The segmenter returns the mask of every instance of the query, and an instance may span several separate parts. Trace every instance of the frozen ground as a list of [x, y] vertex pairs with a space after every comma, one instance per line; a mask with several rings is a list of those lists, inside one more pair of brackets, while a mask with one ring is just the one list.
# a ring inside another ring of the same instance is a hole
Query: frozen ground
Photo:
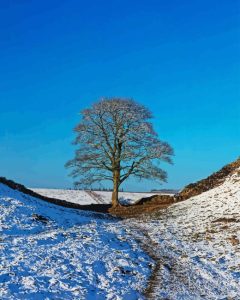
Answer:
[[158, 213], [153, 217], [142, 220], [126, 220], [125, 225], [135, 227], [141, 230], [143, 234], [138, 237], [143, 240], [147, 237], [146, 244], [151, 239], [153, 246], [152, 251], [158, 262], [158, 267], [157, 274], [151, 284], [152, 285], [149, 289], [149, 299], [170, 299], [174, 300], [179, 299], [233, 299], [240, 300], [240, 169], [239, 169], [220, 186], [188, 200], [174, 205], [165, 210]]
[[[147, 299], [192, 300], [204, 299], [211, 300], [239, 300], [240, 290], [240, 171], [239, 169], [220, 186], [188, 200], [174, 205], [151, 216], [121, 221], [105, 217], [100, 214], [88, 213], [60, 207], [40, 201], [0, 185], [0, 299], [100, 299], [121, 299], [125, 300], [143, 299], [141, 293], [145, 288], [150, 275], [150, 268], [153, 272], [147, 290]], [[47, 196], [60, 198], [54, 191]], [[88, 194], [89, 198], [97, 196]], [[155, 259], [154, 265], [150, 256]], [[71, 198], [68, 193], [66, 200]]]
[[[111, 202], [111, 192], [106, 191], [88, 191], [80, 190], [48, 189], [31, 189], [34, 191], [39, 194], [52, 198], [55, 198], [68, 201], [69, 202], [85, 205], [83, 204], [109, 203]], [[133, 203], [140, 199], [145, 197], [149, 197], [156, 194], [152, 193], [120, 192], [119, 195], [121, 203]]]
[[152, 260], [141, 250], [138, 244], [132, 237], [128, 237], [128, 231], [121, 226], [119, 220], [107, 218], [100, 214], [88, 213], [60, 207], [41, 201], [13, 190], [0, 183], [0, 300], [23, 299], [97, 299], [102, 300], [109, 299], [142, 299], [141, 292], [145, 288], [152, 264]]

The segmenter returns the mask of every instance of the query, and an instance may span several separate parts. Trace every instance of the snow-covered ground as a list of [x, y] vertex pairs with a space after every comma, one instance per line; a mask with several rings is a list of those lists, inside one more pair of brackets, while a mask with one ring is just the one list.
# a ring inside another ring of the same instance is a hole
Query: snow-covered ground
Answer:
[[240, 299], [240, 168], [233, 175], [229, 176], [222, 185], [183, 202], [175, 204], [164, 211], [161, 211], [153, 217], [142, 220], [125, 220], [126, 227], [132, 226], [140, 229], [146, 235], [140, 235], [139, 238], [144, 240], [147, 235], [146, 244], [151, 239], [154, 246], [153, 251], [159, 262], [159, 268], [152, 286], [150, 299]]
[[61, 207], [33, 198], [11, 189], [0, 183], [0, 300], [21, 299], [87, 299], [91, 300], [97, 299], [102, 300], [109, 299], [142, 299], [141, 292], [146, 287], [146, 283], [151, 271], [152, 261], [141, 249], [136, 241], [127, 234], [128, 230], [123, 228], [120, 221], [100, 214], [89, 213]]
[[[56, 206], [22, 194], [0, 184], [0, 299], [121, 299], [125, 300], [144, 299], [141, 295], [147, 284], [152, 269], [154, 275], [148, 285], [147, 299], [193, 300], [204, 299], [226, 299], [236, 300], [240, 298], [240, 170], [238, 168], [222, 185], [190, 199], [173, 205], [152, 215], [120, 221], [100, 214], [88, 213]], [[110, 202], [110, 193], [102, 192], [101, 199], [95, 194], [87, 194], [85, 200], [81, 202], [82, 193], [76, 190], [76, 199], [71, 198], [68, 190], [61, 198], [55, 189], [44, 195], [85, 204], [93, 203], [92, 197], [97, 202], [101, 200]], [[125, 196], [135, 200], [132, 193]], [[155, 258], [155, 264], [150, 257]]]
[[[68, 201], [69, 202], [85, 205], [85, 204], [108, 203], [112, 202], [111, 201], [111, 192], [105, 191], [87, 191], [83, 190], [53, 189], [44, 189], [40, 188], [36, 189], [31, 189], [37, 193], [51, 198], [55, 198]], [[149, 197], [156, 194], [152, 193], [147, 193], [125, 192], [120, 192], [119, 194], [120, 202], [123, 203], [133, 203], [140, 199], [145, 197]]]

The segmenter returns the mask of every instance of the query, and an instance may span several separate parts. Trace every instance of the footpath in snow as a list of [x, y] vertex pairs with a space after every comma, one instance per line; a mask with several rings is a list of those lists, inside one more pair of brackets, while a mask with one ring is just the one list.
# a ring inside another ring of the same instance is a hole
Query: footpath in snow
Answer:
[[149, 250], [158, 261], [157, 268], [155, 275], [150, 284], [148, 299], [191, 299], [195, 300], [200, 299], [240, 299], [240, 169], [237, 169], [222, 185], [185, 201], [175, 204], [163, 211], [160, 211], [152, 216], [141, 219], [124, 220], [126, 227], [131, 226], [141, 230], [143, 234], [137, 237], [148, 245], [151, 239]]

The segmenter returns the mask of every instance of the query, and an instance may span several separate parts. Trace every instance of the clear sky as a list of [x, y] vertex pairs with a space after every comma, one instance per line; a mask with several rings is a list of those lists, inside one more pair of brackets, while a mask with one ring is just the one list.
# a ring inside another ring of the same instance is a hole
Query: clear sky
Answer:
[[169, 142], [175, 149], [174, 166], [162, 165], [169, 173], [168, 184], [159, 185], [147, 182], [139, 183], [129, 180], [125, 188], [132, 190], [148, 190], [152, 188], [179, 188], [186, 184], [204, 177], [240, 156], [240, 0], [193, 0], [119, 1], [43, 0], [39, 1], [23, 0], [0, 1], [0, 176], [5, 176], [31, 187], [69, 187], [73, 183], [64, 167], [65, 162], [73, 157], [74, 149], [71, 143], [74, 137], [72, 129], [79, 120], [78, 112], [102, 96], [115, 96], [132, 97], [137, 101], [148, 106], [155, 116], [154, 125], [161, 138]]

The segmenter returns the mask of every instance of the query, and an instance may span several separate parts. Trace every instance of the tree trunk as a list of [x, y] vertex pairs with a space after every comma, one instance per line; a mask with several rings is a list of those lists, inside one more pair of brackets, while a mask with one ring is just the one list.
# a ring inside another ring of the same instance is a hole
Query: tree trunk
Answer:
[[119, 171], [115, 171], [113, 175], [113, 184], [112, 201], [112, 206], [115, 207], [119, 205], [118, 196], [119, 189], [120, 173]]

